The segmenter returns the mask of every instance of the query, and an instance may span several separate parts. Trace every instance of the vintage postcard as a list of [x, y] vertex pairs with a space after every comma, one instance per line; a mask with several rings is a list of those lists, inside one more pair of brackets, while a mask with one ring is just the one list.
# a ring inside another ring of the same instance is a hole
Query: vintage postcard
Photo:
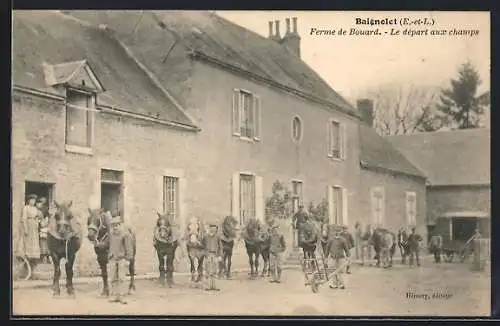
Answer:
[[12, 316], [41, 315], [70, 316], [74, 315], [349, 316], [485, 316], [491, 315], [490, 214], [490, 12], [266, 11], [18, 11], [13, 11], [12, 104]]

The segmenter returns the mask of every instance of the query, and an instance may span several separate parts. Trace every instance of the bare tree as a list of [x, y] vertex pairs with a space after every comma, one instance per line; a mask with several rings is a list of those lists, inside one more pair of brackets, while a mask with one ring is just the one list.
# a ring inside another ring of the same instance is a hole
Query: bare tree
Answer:
[[439, 129], [441, 125], [439, 121], [435, 119], [435, 104], [438, 98], [439, 92], [437, 88], [413, 85], [389, 84], [384, 84], [375, 89], [367, 91], [367, 97], [372, 99], [374, 103], [374, 127], [380, 135], [386, 136], [391, 135], [411, 134], [417, 131], [433, 131]]

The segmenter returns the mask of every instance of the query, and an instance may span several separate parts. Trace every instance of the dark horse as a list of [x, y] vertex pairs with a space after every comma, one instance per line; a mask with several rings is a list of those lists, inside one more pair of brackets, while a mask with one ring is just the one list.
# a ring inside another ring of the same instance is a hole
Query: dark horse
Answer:
[[178, 234], [174, 228], [174, 224], [171, 218], [168, 214], [161, 214], [157, 212], [158, 218], [155, 227], [153, 245], [156, 251], [159, 263], [160, 279], [159, 277], [160, 284], [164, 285], [166, 280], [168, 286], [171, 287], [173, 283], [173, 277], [175, 254], [179, 244], [178, 238]]
[[191, 281], [197, 283], [202, 280], [203, 272], [203, 266], [205, 255], [205, 250], [204, 246], [202, 242], [204, 236], [206, 232], [203, 224], [199, 218], [194, 217], [190, 220], [188, 224], [184, 235], [184, 239], [186, 244], [186, 249], [190, 263]]
[[255, 218], [249, 219], [243, 231], [243, 236], [250, 266], [250, 278], [253, 279], [258, 276], [259, 266], [259, 257], [262, 256], [264, 262], [264, 266], [262, 271], [261, 276], [270, 276], [269, 262], [270, 256], [270, 240], [268, 228], [261, 224], [259, 220]]
[[[111, 216], [99, 207], [98, 209], [88, 209], [89, 213], [89, 216], [87, 220], [88, 238], [93, 244], [94, 248], [101, 271], [101, 275], [103, 282], [103, 290], [101, 294], [105, 296], [109, 296], [109, 288], [107, 268], [109, 249], [109, 231], [110, 229], [109, 225]], [[129, 294], [133, 290], [135, 290], [135, 285], [134, 281], [135, 273], [136, 240], [134, 232], [129, 228], [125, 229], [131, 233], [133, 245], [133, 258], [129, 265], [130, 282], [129, 287]]]
[[236, 231], [237, 229], [238, 222], [236, 218], [232, 216], [226, 216], [218, 230], [218, 235], [220, 240], [222, 244], [222, 249], [223, 253], [222, 260], [219, 265], [219, 272], [218, 274], [219, 278], [222, 278], [224, 274], [228, 280], [231, 276], [231, 271], [232, 257], [235, 239], [237, 235]]
[[371, 240], [376, 254], [375, 258], [377, 261], [376, 266], [379, 267], [382, 261], [384, 268], [392, 267], [393, 263], [393, 257], [395, 253], [396, 247], [396, 235], [388, 230], [383, 228], [376, 228], [373, 233]]
[[[311, 220], [307, 220], [299, 226], [298, 235], [299, 233], [299, 239], [298, 243], [299, 247], [303, 249], [303, 258], [308, 260], [312, 259], [316, 259], [315, 251], [319, 238], [319, 232], [314, 224]], [[312, 267], [311, 263], [306, 265]]]
[[406, 258], [409, 254], [409, 247], [408, 240], [409, 236], [407, 232], [404, 228], [401, 228], [398, 232], [397, 238], [398, 240], [398, 245], [402, 259], [402, 264], [406, 264]]
[[67, 294], [74, 295], [73, 276], [73, 267], [77, 253], [81, 247], [83, 234], [81, 226], [71, 213], [72, 200], [67, 203], [64, 202], [60, 204], [55, 201], [56, 212], [49, 222], [49, 228], [47, 240], [48, 251], [51, 257], [54, 269], [53, 282], [53, 295], [60, 295], [60, 285], [59, 280], [61, 275], [60, 264], [61, 259], [65, 258], [66, 284]]

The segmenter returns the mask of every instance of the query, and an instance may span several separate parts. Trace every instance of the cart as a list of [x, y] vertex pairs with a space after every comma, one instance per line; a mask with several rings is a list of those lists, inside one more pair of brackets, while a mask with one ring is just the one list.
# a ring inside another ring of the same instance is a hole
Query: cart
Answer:
[[21, 248], [23, 248], [21, 244], [22, 239], [23, 238], [19, 237], [15, 246], [13, 247], [14, 249], [12, 260], [12, 279], [17, 281], [22, 280], [29, 280], [32, 275], [32, 269], [28, 259]]
[[443, 245], [442, 251], [445, 257], [444, 261], [450, 263], [453, 261], [454, 257], [458, 257], [459, 261], [462, 263], [468, 260], [473, 252], [473, 240], [476, 238], [473, 236], [467, 241], [465, 243], [461, 241], [450, 241]]
[[334, 268], [328, 266], [320, 243], [318, 241], [315, 254], [316, 258], [304, 259], [301, 255], [299, 258], [300, 262], [305, 278], [305, 286], [310, 286], [313, 293], [317, 293], [319, 291], [319, 287], [325, 283], [327, 283], [348, 264], [347, 259], [340, 268]]

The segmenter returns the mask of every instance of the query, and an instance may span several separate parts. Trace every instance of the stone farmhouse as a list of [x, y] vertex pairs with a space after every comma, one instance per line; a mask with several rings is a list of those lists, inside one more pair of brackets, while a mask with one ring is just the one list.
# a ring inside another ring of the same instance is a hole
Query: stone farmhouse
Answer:
[[[372, 108], [370, 101], [361, 101], [354, 108], [300, 58], [300, 37], [297, 33], [297, 19], [287, 19], [285, 33], [281, 36], [278, 22], [269, 22], [270, 35], [265, 38], [209, 12], [94, 11], [86, 12], [17, 11], [13, 17], [12, 166], [12, 206], [15, 226], [28, 193], [34, 193], [58, 200], [72, 200], [75, 212], [84, 224], [88, 207], [97, 205], [120, 213], [126, 222], [136, 230], [138, 239], [138, 272], [156, 272], [152, 236], [157, 211], [169, 211], [182, 228], [191, 216], [198, 216], [205, 221], [215, 220], [229, 214], [236, 216], [242, 224], [250, 217], [264, 218], [264, 203], [277, 179], [293, 190], [295, 208], [302, 202], [327, 200], [329, 221], [353, 226], [355, 222], [380, 224], [394, 229], [407, 224], [415, 225], [425, 232], [425, 176], [387, 141], [370, 128], [369, 112]], [[95, 265], [91, 244], [85, 242], [76, 264], [80, 272]]]

